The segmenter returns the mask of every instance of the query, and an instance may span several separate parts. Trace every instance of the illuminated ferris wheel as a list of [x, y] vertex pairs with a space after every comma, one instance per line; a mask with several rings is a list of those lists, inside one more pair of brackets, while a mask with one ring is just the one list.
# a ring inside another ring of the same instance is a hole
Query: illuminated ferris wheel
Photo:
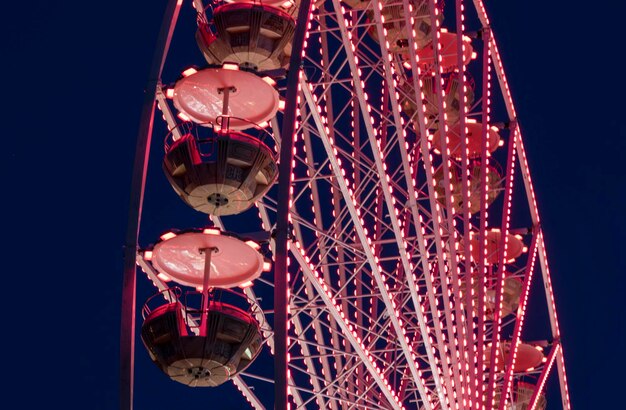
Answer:
[[[422, 0], [230, 1], [170, 0], [164, 19], [139, 132], [126, 258], [122, 326], [121, 408], [133, 408], [134, 306], [142, 306], [141, 341], [157, 368], [176, 383], [216, 389], [233, 382], [254, 409], [414, 409], [437, 410], [570, 408], [562, 348], [545, 247], [520, 127], [483, 2]], [[176, 195], [193, 211], [209, 215], [206, 226], [172, 226], [150, 244], [137, 244], [155, 106], [170, 130], [163, 142], [162, 168]], [[177, 24], [197, 24], [196, 43], [206, 60], [183, 71], [179, 78], [160, 78], [181, 7], [194, 7], [198, 18]], [[147, 301], [134, 301], [135, 275], [137, 264], [155, 286], [155, 295]], [[273, 383], [274, 395], [264, 398], [254, 386]], [[546, 321], [524, 320], [529, 310]], [[549, 378], [556, 388], [546, 393]], [[530, 298], [531, 289], [542, 297]]]

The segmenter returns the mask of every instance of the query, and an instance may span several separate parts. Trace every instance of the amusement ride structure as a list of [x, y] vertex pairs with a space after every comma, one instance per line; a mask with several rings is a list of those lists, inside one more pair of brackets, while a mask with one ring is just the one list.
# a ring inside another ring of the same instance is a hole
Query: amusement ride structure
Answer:
[[[223, 383], [234, 383], [253, 409], [412, 409], [437, 410], [570, 408], [563, 352], [543, 237], [519, 123], [489, 21], [482, 0], [320, 0], [168, 1], [145, 97], [135, 161], [125, 262], [121, 331], [121, 409], [132, 409], [136, 331], [135, 308], [141, 307], [140, 339], [157, 371], [185, 386], [219, 389]], [[169, 131], [163, 138], [162, 169], [173, 190], [188, 207], [188, 212], [206, 214], [206, 225], [168, 227], [150, 244], [137, 244], [155, 113], [161, 114]], [[178, 24], [196, 24], [197, 65], [185, 68], [179, 78], [161, 78], [181, 7], [193, 7], [198, 18]], [[146, 301], [135, 301], [137, 266], [155, 286], [155, 295]], [[273, 383], [274, 396], [256, 395], [258, 383]], [[527, 319], [531, 310], [546, 321]], [[548, 378], [556, 388], [547, 394]]]

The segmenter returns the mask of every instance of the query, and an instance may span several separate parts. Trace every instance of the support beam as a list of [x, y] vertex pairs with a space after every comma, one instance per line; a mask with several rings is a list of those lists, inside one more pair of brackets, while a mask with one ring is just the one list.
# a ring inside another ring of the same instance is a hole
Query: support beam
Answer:
[[305, 276], [313, 285], [321, 298], [327, 306], [330, 313], [337, 322], [345, 338], [352, 346], [355, 352], [368, 370], [370, 375], [379, 387], [393, 409], [399, 410], [404, 408], [399, 402], [396, 394], [390, 388], [388, 383], [382, 376], [382, 370], [376, 365], [371, 356], [365, 349], [363, 342], [357, 336], [353, 326], [347, 323], [344, 313], [329, 292], [324, 288], [326, 286], [320, 278], [319, 274], [312, 269], [298, 244], [292, 243], [289, 245], [292, 254], [300, 265]]
[[336, 155], [336, 151], [333, 146], [333, 141], [329, 139], [319, 113], [319, 109], [308, 85], [302, 78], [302, 91], [309, 106], [319, 134], [323, 143], [338, 184], [348, 210], [351, 216], [356, 233], [376, 282], [376, 286], [380, 289], [382, 299], [390, 316], [392, 326], [397, 336], [413, 378], [427, 409], [428, 410], [432, 408], [429, 398], [422, 381], [415, 357], [415, 353], [410, 343], [401, 320], [397, 315], [398, 310], [393, 296], [389, 291], [385, 276], [372, 249], [370, 240], [362, 223], [356, 203], [353, 191], [349, 188]]
[[288, 306], [289, 302], [288, 291], [287, 243], [289, 234], [289, 213], [291, 202], [291, 189], [293, 150], [297, 109], [297, 100], [304, 43], [311, 12], [311, 0], [302, 0], [299, 8], [292, 48], [287, 79], [286, 105], [282, 127], [281, 136], [276, 232], [275, 262], [274, 277], [274, 327], [275, 337], [274, 376], [275, 380], [274, 393], [275, 410], [288, 410], [288, 404]]
[[[481, 136], [480, 191], [480, 199], [479, 246], [478, 277], [478, 312], [477, 353], [477, 360], [474, 361], [477, 378], [474, 383], [475, 403], [475, 409], [482, 409], [485, 403], [485, 391], [484, 362], [486, 339], [486, 319], [485, 315], [486, 289], [487, 284], [486, 279], [488, 269], [485, 259], [487, 249], [486, 242], [486, 236], [488, 224], [487, 215], [487, 168], [489, 159], [488, 134], [489, 115], [490, 109], [489, 105], [490, 81], [489, 73], [491, 61], [488, 44], [491, 32], [487, 26], [482, 29], [483, 46], [482, 63], [482, 84], [481, 119], [482, 123]], [[468, 233], [467, 241], [471, 240]]]
[[557, 358], [560, 351], [560, 343], [556, 342], [552, 347], [551, 351], [548, 356], [545, 364], [541, 374], [536, 385], [535, 390], [529, 402], [528, 406], [528, 410], [535, 410], [539, 398], [544, 389], [547, 378], [550, 373], [550, 371], [554, 364], [556, 358]]
[[534, 230], [532, 238], [526, 266], [524, 273], [523, 285], [519, 305], [516, 314], [516, 319], [512, 338], [510, 346], [511, 346], [508, 359], [505, 365], [506, 372], [504, 379], [504, 385], [500, 395], [499, 410], [506, 410], [507, 399], [512, 385], [513, 375], [513, 366], [516, 358], [524, 322], [525, 316], [534, 270], [537, 252], [537, 230]]
[[501, 230], [498, 248], [498, 265], [494, 316], [492, 324], [492, 336], [490, 358], [491, 366], [489, 370], [487, 404], [489, 406], [498, 405], [495, 403], [496, 383], [496, 376], [495, 372], [498, 360], [497, 353], [500, 348], [500, 332], [501, 328], [503, 292], [506, 271], [505, 264], [507, 263], [508, 237], [510, 226], [510, 219], [512, 201], [515, 165], [515, 138], [517, 127], [515, 124], [509, 141], [507, 157], [505, 187], [501, 224]]
[[124, 269], [122, 291], [120, 343], [120, 410], [129, 410], [133, 408], [135, 333], [136, 292], [136, 255], [147, 171], [156, 102], [155, 98], [161, 74], [183, 0], [169, 0], [164, 15], [158, 38], [146, 88], [137, 139], [131, 186], [129, 213], [124, 252]]

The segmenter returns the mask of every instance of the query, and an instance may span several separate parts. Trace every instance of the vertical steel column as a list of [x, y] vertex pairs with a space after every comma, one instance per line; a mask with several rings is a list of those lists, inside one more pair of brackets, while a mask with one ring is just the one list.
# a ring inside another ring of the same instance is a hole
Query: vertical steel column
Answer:
[[[500, 242], [497, 249], [498, 255], [498, 266], [495, 279], [496, 283], [495, 308], [492, 323], [492, 337], [490, 357], [490, 366], [488, 374], [487, 399], [486, 405], [493, 407], [495, 403], [497, 381], [496, 370], [498, 358], [497, 354], [500, 348], [500, 336], [502, 319], [501, 315], [502, 311], [503, 290], [505, 281], [506, 273], [508, 238], [510, 226], [515, 165], [516, 160], [515, 151], [517, 128], [517, 123], [513, 123], [509, 140], [506, 167], [505, 182], [503, 195], [504, 202], [503, 206], [501, 224]], [[493, 275], [490, 275], [490, 280], [494, 280]]]
[[164, 15], [146, 87], [137, 140], [132, 179], [127, 230], [124, 252], [124, 268], [121, 307], [120, 352], [120, 410], [129, 410], [133, 407], [135, 329], [136, 281], [136, 259], [137, 245], [147, 170], [156, 101], [156, 91], [173, 32], [179, 13], [182, 0], [169, 0]]
[[274, 401], [276, 410], [288, 410], [288, 388], [287, 379], [288, 365], [287, 361], [288, 333], [288, 292], [287, 276], [288, 272], [287, 263], [287, 243], [289, 232], [290, 194], [294, 139], [300, 71], [302, 60], [305, 36], [308, 26], [311, 8], [311, 0], [302, 0], [298, 13], [287, 78], [286, 105], [281, 133], [281, 138], [278, 190], [275, 258], [274, 281], [274, 364], [275, 396]]
[[[485, 379], [483, 368], [483, 358], [485, 351], [485, 300], [487, 268], [485, 259], [486, 253], [486, 244], [485, 239], [488, 223], [486, 213], [487, 205], [486, 201], [487, 193], [487, 172], [489, 144], [488, 138], [489, 116], [489, 73], [490, 57], [489, 50], [490, 28], [484, 26], [480, 34], [483, 40], [482, 71], [481, 112], [481, 119], [482, 123], [481, 134], [480, 185], [480, 202], [479, 243], [478, 278], [479, 283], [478, 290], [478, 313], [477, 352], [476, 370], [475, 391], [474, 390], [476, 409], [484, 408]], [[472, 238], [468, 234], [468, 240]]]

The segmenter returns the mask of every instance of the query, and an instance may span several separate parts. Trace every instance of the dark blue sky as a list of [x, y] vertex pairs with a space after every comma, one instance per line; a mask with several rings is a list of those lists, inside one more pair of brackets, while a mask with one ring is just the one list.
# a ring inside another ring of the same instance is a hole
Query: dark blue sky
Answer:
[[[122, 257], [132, 164], [142, 96], [165, 1], [103, 2], [35, 1], [4, 4], [0, 41], [3, 103], [1, 162], [4, 186], [3, 250], [5, 289], [4, 369], [10, 383], [2, 388], [6, 403], [18, 403], [11, 408], [40, 408], [48, 405], [71, 409], [114, 409], [118, 402], [118, 347]], [[623, 298], [625, 293], [626, 211], [626, 116], [623, 44], [626, 9], [623, 2], [602, 2], [602, 7], [586, 2], [486, 1], [518, 111], [542, 217], [562, 331], [572, 401], [575, 409], [609, 408], [620, 401], [626, 343]], [[242, 403], [231, 386], [215, 391], [185, 389], [165, 381], [151, 364], [138, 340], [137, 409], [170, 409], [174, 403], [220, 409], [239, 409]], [[173, 194], [163, 202], [146, 207], [145, 245], [164, 227], [150, 222], [166, 220], [169, 214], [185, 208]], [[187, 19], [176, 34], [189, 37], [187, 50], [174, 50], [169, 80], [187, 64], [203, 64], [200, 54], [188, 54], [194, 48], [192, 22]], [[165, 182], [158, 164], [151, 168], [148, 196]], [[189, 216], [178, 223], [199, 224], [202, 219], [182, 210]], [[140, 277], [140, 303], [148, 286]], [[155, 144], [161, 145], [161, 134], [155, 134]], [[184, 17], [190, 17], [188, 1]]]

